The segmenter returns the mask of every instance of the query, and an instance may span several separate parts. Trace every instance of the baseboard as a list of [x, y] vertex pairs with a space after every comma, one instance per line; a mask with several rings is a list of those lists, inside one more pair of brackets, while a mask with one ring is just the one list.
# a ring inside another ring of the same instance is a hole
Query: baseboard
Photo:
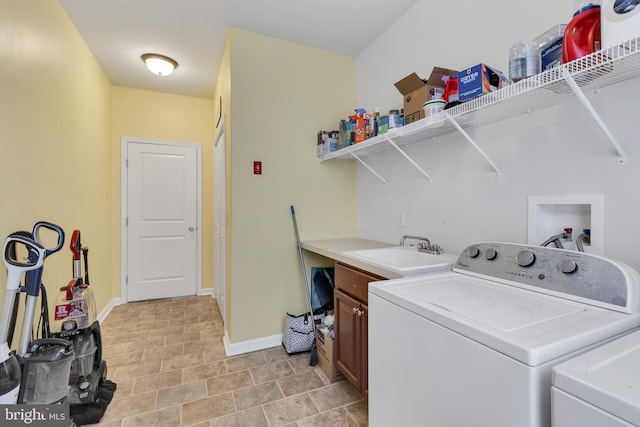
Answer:
[[100, 323], [104, 322], [104, 321], [113, 308], [116, 306], [123, 304], [125, 302], [120, 298], [112, 298], [108, 303], [102, 311], [98, 314], [97, 319]]
[[232, 356], [270, 348], [282, 345], [282, 334], [278, 334], [274, 335], [250, 340], [234, 343], [230, 343], [228, 337], [226, 329], [225, 330], [224, 338], [223, 338], [225, 349], [227, 356]]
[[201, 288], [200, 295], [210, 295], [213, 299], [214, 295], [214, 289], [212, 288]]

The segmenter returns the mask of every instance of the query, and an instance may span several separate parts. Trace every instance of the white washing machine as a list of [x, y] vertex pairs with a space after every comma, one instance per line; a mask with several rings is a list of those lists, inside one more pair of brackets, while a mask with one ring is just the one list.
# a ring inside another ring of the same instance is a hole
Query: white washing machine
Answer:
[[636, 271], [623, 264], [590, 254], [544, 247], [503, 243], [479, 243], [466, 248], [458, 258], [451, 272], [371, 283], [369, 287], [369, 426], [374, 427], [402, 426], [453, 427], [547, 427], [551, 425], [551, 374], [554, 365], [627, 333], [640, 325], [638, 293], [640, 277]]
[[553, 427], [625, 427], [640, 426], [640, 362], [640, 331], [636, 331], [556, 366], [553, 370], [552, 405]]

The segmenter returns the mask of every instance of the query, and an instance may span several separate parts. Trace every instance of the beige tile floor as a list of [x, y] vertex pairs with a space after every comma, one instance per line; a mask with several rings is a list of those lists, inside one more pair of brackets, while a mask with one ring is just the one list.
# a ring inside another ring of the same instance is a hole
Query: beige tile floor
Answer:
[[210, 296], [131, 303], [115, 307], [101, 325], [103, 340], [103, 357], [108, 363], [108, 378], [117, 383], [117, 391], [99, 425], [111, 427], [163, 426], [170, 427], [192, 426], [203, 427], [313, 427], [365, 427], [368, 423], [366, 401], [345, 381], [330, 383], [320, 368], [309, 366], [309, 354], [289, 357], [281, 346], [233, 357], [226, 357], [223, 344], [223, 324], [215, 302]]

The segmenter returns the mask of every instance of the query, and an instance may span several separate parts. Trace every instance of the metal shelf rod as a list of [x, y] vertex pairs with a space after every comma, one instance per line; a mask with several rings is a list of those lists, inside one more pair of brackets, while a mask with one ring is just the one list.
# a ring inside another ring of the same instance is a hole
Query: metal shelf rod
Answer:
[[494, 170], [497, 176], [497, 177], [501, 177], [501, 173], [499, 168], [497, 166], [486, 154], [475, 142], [468, 134], [449, 113], [445, 111], [446, 116], [457, 130], [484, 158]]
[[365, 167], [380, 180], [385, 184], [389, 183], [381, 176], [376, 172], [366, 163], [352, 151], [350, 151], [350, 154], [359, 162]]
[[431, 178], [429, 174], [425, 171], [408, 155], [388, 136], [384, 134], [385, 139], [397, 150], [424, 176], [426, 177], [429, 182], [431, 182]]
[[577, 84], [569, 72], [565, 69], [564, 78], [571, 89], [590, 115], [592, 116], [596, 123], [607, 138], [617, 153], [618, 155], [618, 165], [622, 165], [626, 164], [628, 160], [627, 155], [624, 150], [610, 131], [598, 113], [594, 108]]

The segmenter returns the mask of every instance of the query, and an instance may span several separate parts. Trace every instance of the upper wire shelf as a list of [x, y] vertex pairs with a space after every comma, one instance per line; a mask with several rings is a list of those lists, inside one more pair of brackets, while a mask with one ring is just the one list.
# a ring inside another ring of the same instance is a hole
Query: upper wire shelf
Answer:
[[[499, 170], [463, 129], [473, 126], [495, 122], [561, 103], [577, 97], [592, 115], [603, 132], [618, 154], [618, 164], [625, 164], [627, 160], [625, 153], [587, 99], [585, 94], [593, 93], [602, 88], [640, 77], [640, 36], [616, 46], [601, 50], [494, 91], [434, 115], [399, 128], [391, 129], [386, 133], [327, 154], [321, 157], [321, 161], [333, 159], [355, 159], [361, 162], [382, 180], [387, 182], [361, 160], [372, 154], [396, 148], [418, 167], [399, 147], [458, 131], [462, 133], [487, 160], [500, 177]], [[420, 170], [429, 180], [428, 173]]]

